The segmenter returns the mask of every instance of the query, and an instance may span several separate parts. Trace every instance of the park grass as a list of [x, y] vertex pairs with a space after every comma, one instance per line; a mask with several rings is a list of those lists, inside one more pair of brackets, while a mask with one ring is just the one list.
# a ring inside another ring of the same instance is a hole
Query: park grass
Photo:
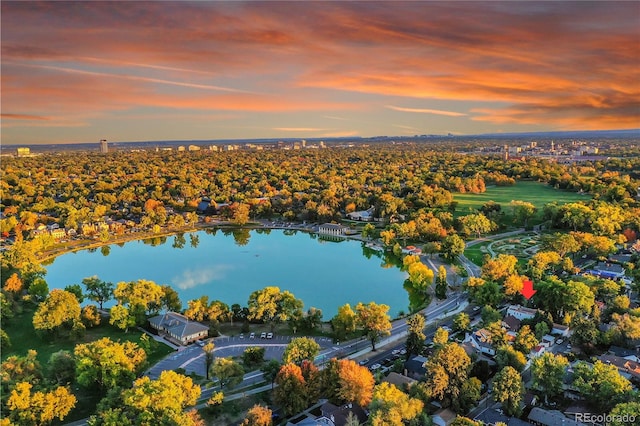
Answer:
[[[66, 350], [72, 352], [77, 344], [93, 342], [107, 336], [114, 341], [126, 341], [139, 342], [142, 332], [133, 329], [126, 333], [104, 322], [98, 327], [87, 329], [84, 335], [76, 340], [71, 339], [55, 338], [51, 336], [41, 336], [34, 330], [32, 322], [35, 307], [25, 303], [23, 311], [12, 318], [4, 321], [3, 328], [7, 333], [11, 342], [11, 346], [2, 348], [1, 359], [5, 360], [8, 356], [16, 355], [25, 356], [30, 348], [38, 352], [37, 358], [43, 367], [47, 364], [51, 355], [61, 350]], [[167, 345], [159, 344], [148, 358], [149, 365], [156, 363], [174, 350]]]
[[588, 201], [591, 197], [590, 195], [556, 189], [543, 183], [532, 181], [518, 181], [515, 185], [507, 186], [496, 186], [488, 187], [484, 193], [478, 194], [466, 193], [464, 194], [454, 193], [454, 201], [458, 203], [455, 216], [462, 216], [478, 210], [489, 201], [494, 201], [502, 206], [502, 211], [511, 216], [509, 207], [509, 203], [513, 200], [523, 201], [532, 203], [537, 209], [537, 213], [530, 222], [531, 225], [540, 223], [542, 219], [542, 210], [545, 204], [555, 201], [562, 204], [580, 201]]
[[484, 257], [488, 252], [483, 250], [483, 247], [486, 251], [486, 247], [490, 244], [490, 240], [482, 243], [474, 245], [468, 248], [464, 252], [464, 256], [477, 265], [482, 265]]

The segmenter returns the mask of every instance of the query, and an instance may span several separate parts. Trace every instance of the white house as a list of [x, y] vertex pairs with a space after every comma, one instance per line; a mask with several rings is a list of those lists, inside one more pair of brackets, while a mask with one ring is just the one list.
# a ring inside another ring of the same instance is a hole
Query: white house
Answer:
[[511, 315], [521, 321], [525, 319], [530, 319], [536, 316], [537, 310], [535, 309], [527, 308], [520, 305], [510, 305], [507, 311], [507, 315]]
[[318, 233], [323, 234], [332, 235], [336, 235], [341, 236], [345, 234], [347, 228], [342, 225], [330, 223], [326, 223], [318, 226]]

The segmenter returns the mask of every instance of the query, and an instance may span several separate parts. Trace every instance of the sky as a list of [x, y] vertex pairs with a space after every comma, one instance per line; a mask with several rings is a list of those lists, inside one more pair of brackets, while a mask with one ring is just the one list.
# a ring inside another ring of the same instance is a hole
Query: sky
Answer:
[[126, 2], [1, 1], [1, 135], [3, 144], [42, 144], [119, 141], [361, 137], [575, 130], [640, 129], [640, 1], [545, 2], [319, 1], [205, 2], [130, 1]]

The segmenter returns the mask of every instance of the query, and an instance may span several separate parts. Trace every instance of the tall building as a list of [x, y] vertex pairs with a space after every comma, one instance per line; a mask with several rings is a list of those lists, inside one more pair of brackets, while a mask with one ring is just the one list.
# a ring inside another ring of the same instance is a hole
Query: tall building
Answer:
[[99, 143], [100, 143], [100, 152], [103, 153], [108, 153], [108, 147], [107, 140], [105, 139], [101, 139]]
[[30, 156], [30, 148], [28, 147], [18, 147], [17, 150], [17, 156], [20, 157]]

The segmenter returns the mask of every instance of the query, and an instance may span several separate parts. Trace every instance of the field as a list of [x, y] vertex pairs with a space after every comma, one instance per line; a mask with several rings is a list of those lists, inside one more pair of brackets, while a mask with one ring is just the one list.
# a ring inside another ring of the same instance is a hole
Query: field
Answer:
[[537, 224], [541, 222], [542, 214], [542, 209], [545, 204], [555, 201], [561, 204], [588, 200], [592, 197], [590, 195], [560, 190], [554, 188], [542, 183], [530, 181], [521, 181], [511, 186], [497, 186], [487, 187], [486, 192], [481, 194], [473, 194], [469, 193], [463, 194], [454, 193], [454, 201], [458, 202], [456, 216], [461, 216], [477, 210], [483, 206], [487, 201], [494, 201], [502, 206], [502, 211], [510, 216], [509, 203], [513, 200], [525, 201], [533, 204], [537, 209], [537, 213], [531, 221], [531, 225]]

